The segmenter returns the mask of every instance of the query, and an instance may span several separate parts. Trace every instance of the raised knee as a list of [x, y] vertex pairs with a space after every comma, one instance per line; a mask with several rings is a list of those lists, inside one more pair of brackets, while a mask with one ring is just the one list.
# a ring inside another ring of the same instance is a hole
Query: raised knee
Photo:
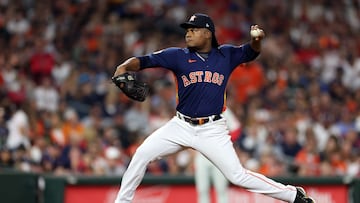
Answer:
[[146, 164], [152, 161], [158, 157], [153, 157], [151, 151], [146, 149], [146, 148], [139, 146], [141, 147], [137, 148], [132, 158], [132, 159], [137, 161], [142, 162], [145, 164]]

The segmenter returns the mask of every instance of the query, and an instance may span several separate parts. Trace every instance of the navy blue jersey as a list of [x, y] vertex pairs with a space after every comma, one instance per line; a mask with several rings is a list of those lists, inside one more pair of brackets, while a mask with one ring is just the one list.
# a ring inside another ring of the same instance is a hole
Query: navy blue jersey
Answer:
[[218, 48], [213, 48], [206, 59], [201, 56], [201, 55], [186, 48], [169, 48], [144, 56], [139, 57], [141, 69], [153, 67], [162, 67], [172, 71], [176, 77], [177, 83], [178, 104], [176, 110], [183, 114], [192, 117], [202, 117], [219, 114], [223, 111], [225, 103], [225, 93], [226, 85], [231, 73], [239, 64], [251, 61], [257, 57], [259, 53], [254, 51], [248, 43], [242, 46], [223, 45]]

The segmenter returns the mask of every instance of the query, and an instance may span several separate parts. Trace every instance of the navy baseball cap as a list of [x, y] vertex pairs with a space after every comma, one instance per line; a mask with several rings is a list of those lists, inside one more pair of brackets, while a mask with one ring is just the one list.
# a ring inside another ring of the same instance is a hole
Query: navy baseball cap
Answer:
[[180, 24], [181, 27], [185, 29], [190, 28], [206, 28], [212, 32], [212, 47], [218, 47], [219, 45], [216, 38], [215, 33], [215, 28], [214, 24], [212, 20], [208, 15], [200, 13], [196, 13], [191, 16], [188, 21]]

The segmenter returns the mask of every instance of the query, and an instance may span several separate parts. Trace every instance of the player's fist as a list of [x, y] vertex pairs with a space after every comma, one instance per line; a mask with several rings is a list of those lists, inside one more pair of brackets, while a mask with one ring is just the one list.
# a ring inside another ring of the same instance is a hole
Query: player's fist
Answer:
[[253, 40], [260, 40], [264, 38], [265, 37], [265, 33], [264, 32], [261, 28], [260, 29], [258, 25], [252, 25], [250, 31], [250, 35]]

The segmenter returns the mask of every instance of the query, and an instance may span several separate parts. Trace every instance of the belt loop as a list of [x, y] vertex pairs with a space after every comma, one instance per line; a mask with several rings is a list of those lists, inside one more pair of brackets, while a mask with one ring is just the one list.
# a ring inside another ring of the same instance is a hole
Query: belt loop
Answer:
[[203, 119], [199, 119], [199, 125], [201, 125], [205, 123], [205, 120]]
[[177, 117], [182, 120], [184, 120], [180, 113], [178, 112], [176, 112]]

